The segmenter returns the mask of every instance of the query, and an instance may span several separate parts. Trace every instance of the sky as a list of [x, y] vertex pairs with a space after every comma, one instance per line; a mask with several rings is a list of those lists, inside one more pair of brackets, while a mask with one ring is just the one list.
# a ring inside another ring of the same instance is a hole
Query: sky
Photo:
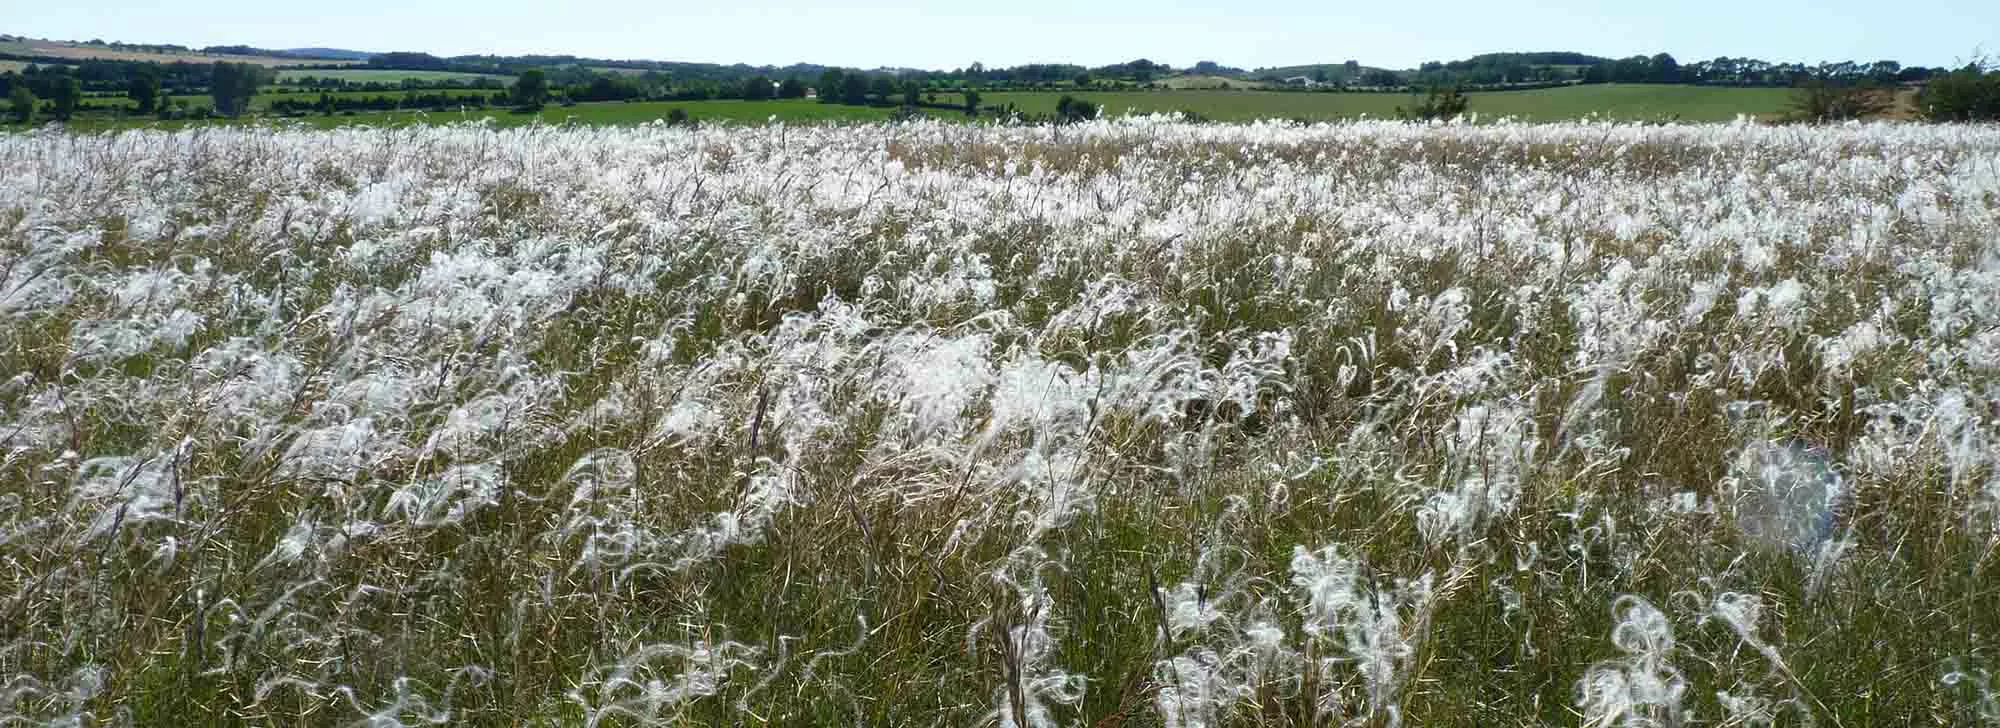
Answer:
[[1958, 65], [1981, 53], [2000, 57], [2000, 3], [1971, 0], [1667, 0], [1609, 3], [1574, 0], [1433, 0], [1424, 3], [1309, 0], [1009, 0], [975, 3], [934, 0], [869, 0], [837, 7], [813, 0], [728, 0], [695, 4], [668, 0], [566, 0], [560, 3], [513, 0], [341, 0], [335, 3], [270, 0], [68, 0], [55, 4], [6, 0], [17, 7], [0, 14], [0, 33], [52, 39], [174, 43], [190, 46], [237, 44], [271, 48], [334, 47], [373, 51], [414, 50], [444, 55], [548, 53], [607, 58], [782, 65], [801, 62], [854, 67], [960, 68], [977, 61], [991, 67], [1037, 62], [1101, 65], [1143, 58], [1184, 68], [1204, 59], [1247, 68], [1358, 60], [1365, 65], [1397, 68], [1497, 51], [1569, 50], [1614, 57], [1667, 52], [1684, 62], [1726, 55], [1775, 61], [1896, 60], [1908, 65]]

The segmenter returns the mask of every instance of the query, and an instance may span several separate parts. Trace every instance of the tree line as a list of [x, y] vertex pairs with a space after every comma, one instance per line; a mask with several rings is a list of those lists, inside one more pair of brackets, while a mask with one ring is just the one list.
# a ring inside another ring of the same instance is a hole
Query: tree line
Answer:
[[1865, 63], [1846, 61], [1814, 64], [1775, 62], [1745, 57], [1726, 57], [1683, 63], [1667, 52], [1614, 59], [1569, 52], [1537, 53], [1492, 53], [1450, 62], [1427, 62], [1419, 66], [1409, 83], [1422, 86], [1445, 84], [1490, 85], [1569, 81], [1585, 83], [1637, 83], [1733, 85], [1796, 86], [1813, 79], [1852, 82], [1867, 80], [1881, 84], [1922, 81], [1947, 70], [1904, 65], [1890, 59]]

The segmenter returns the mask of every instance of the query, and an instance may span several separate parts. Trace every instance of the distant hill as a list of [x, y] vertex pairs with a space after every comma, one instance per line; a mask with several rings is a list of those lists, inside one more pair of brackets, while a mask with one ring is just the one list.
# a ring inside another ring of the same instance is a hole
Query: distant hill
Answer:
[[319, 58], [341, 60], [365, 61], [377, 54], [370, 52], [333, 48], [310, 47], [302, 48], [282, 49], [279, 53], [290, 56], [305, 58]]
[[1386, 76], [1401, 77], [1404, 72], [1378, 67], [1341, 63], [1337, 64], [1313, 64], [1279, 67], [1260, 68], [1250, 73], [1254, 78], [1269, 81], [1281, 81], [1287, 78], [1305, 77], [1326, 83], [1356, 83], [1372, 76], [1380, 79]]
[[1511, 52], [1479, 54], [1464, 60], [1445, 63], [1445, 67], [1513, 64], [1536, 66], [1588, 66], [1610, 62], [1612, 59], [1583, 53], [1560, 51], [1543, 51], [1541, 52]]
[[64, 41], [11, 36], [0, 40], [0, 56], [6, 56], [13, 60], [31, 60], [42, 62], [72, 63], [87, 60], [152, 62], [165, 63], [208, 63], [226, 61], [276, 67], [302, 65], [343, 65], [357, 62], [348, 58], [309, 57], [245, 46], [213, 46], [197, 49], [171, 44], [137, 44], [96, 40], [84, 42]]

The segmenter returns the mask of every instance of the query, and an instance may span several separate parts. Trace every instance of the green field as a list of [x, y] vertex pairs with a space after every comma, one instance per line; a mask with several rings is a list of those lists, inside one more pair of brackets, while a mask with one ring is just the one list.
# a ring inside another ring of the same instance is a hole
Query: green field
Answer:
[[[493, 94], [503, 92], [496, 89], [431, 89], [410, 91], [397, 90], [383, 91], [333, 91], [324, 93], [337, 99], [373, 98], [387, 96], [398, 98], [412, 94], [426, 95], [445, 94], [454, 98], [467, 97], [489, 97]], [[251, 100], [251, 109], [266, 109], [274, 101], [289, 99], [308, 101], [314, 101], [321, 95], [320, 91], [300, 89], [289, 92], [279, 92], [268, 87]], [[190, 107], [212, 106], [212, 97], [205, 94], [177, 94], [169, 97], [172, 101], [183, 102]]]
[[[549, 106], [537, 114], [516, 113], [508, 109], [486, 109], [477, 111], [432, 113], [414, 111], [366, 112], [330, 116], [308, 115], [285, 120], [320, 128], [359, 125], [401, 126], [416, 123], [445, 123], [489, 119], [501, 126], [515, 126], [533, 123], [573, 123], [596, 126], [635, 125], [667, 118], [674, 108], [684, 109], [695, 122], [736, 122], [761, 123], [774, 116], [791, 123], [850, 121], [877, 121], [889, 118], [894, 109], [823, 104], [806, 100], [777, 100], [754, 102], [735, 100], [688, 101], [684, 102], [590, 103], [571, 107]], [[148, 118], [117, 120], [80, 118], [70, 126], [85, 131], [142, 127], [174, 129], [191, 125], [252, 123], [272, 117], [260, 117], [242, 120], [193, 120], [159, 121]], [[964, 117], [950, 111], [930, 109], [925, 113], [948, 119]], [[193, 103], [205, 104], [207, 97], [176, 97], [199, 99]], [[259, 96], [261, 102], [271, 97]]]
[[[1791, 93], [1790, 89], [1611, 84], [1529, 90], [1470, 93], [1470, 110], [1482, 118], [1513, 117], [1543, 121], [1575, 119], [1593, 115], [1622, 120], [1728, 121], [1740, 114], [1764, 116], [1782, 113]], [[1402, 93], [1299, 93], [1246, 91], [1168, 91], [1160, 92], [1085, 92], [1074, 95], [1103, 106], [1107, 114], [1191, 111], [1209, 119], [1235, 121], [1274, 118], [1298, 118], [1318, 120], [1395, 117], [1397, 107], [1412, 105], [1413, 96]], [[1013, 104], [1027, 113], [1052, 113], [1061, 94], [1050, 92], [993, 92], [982, 96], [982, 104]], [[942, 102], [957, 98], [955, 94], [939, 94]]]
[[395, 83], [408, 79], [423, 81], [475, 81], [483, 79], [492, 79], [511, 84], [513, 77], [504, 75], [435, 71], [377, 69], [287, 69], [278, 71], [277, 77], [280, 82], [306, 78], [338, 79], [345, 81]]

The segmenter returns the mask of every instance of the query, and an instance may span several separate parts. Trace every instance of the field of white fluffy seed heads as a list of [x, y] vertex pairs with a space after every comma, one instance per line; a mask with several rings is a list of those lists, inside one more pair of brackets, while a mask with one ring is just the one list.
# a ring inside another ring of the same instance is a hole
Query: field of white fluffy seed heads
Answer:
[[1939, 126], [1199, 125], [1147, 118], [1040, 129], [920, 123], [853, 127], [244, 129], [0, 135], [0, 725], [788, 725], [1044, 726], [1969, 725], [2000, 720], [2000, 128]]

